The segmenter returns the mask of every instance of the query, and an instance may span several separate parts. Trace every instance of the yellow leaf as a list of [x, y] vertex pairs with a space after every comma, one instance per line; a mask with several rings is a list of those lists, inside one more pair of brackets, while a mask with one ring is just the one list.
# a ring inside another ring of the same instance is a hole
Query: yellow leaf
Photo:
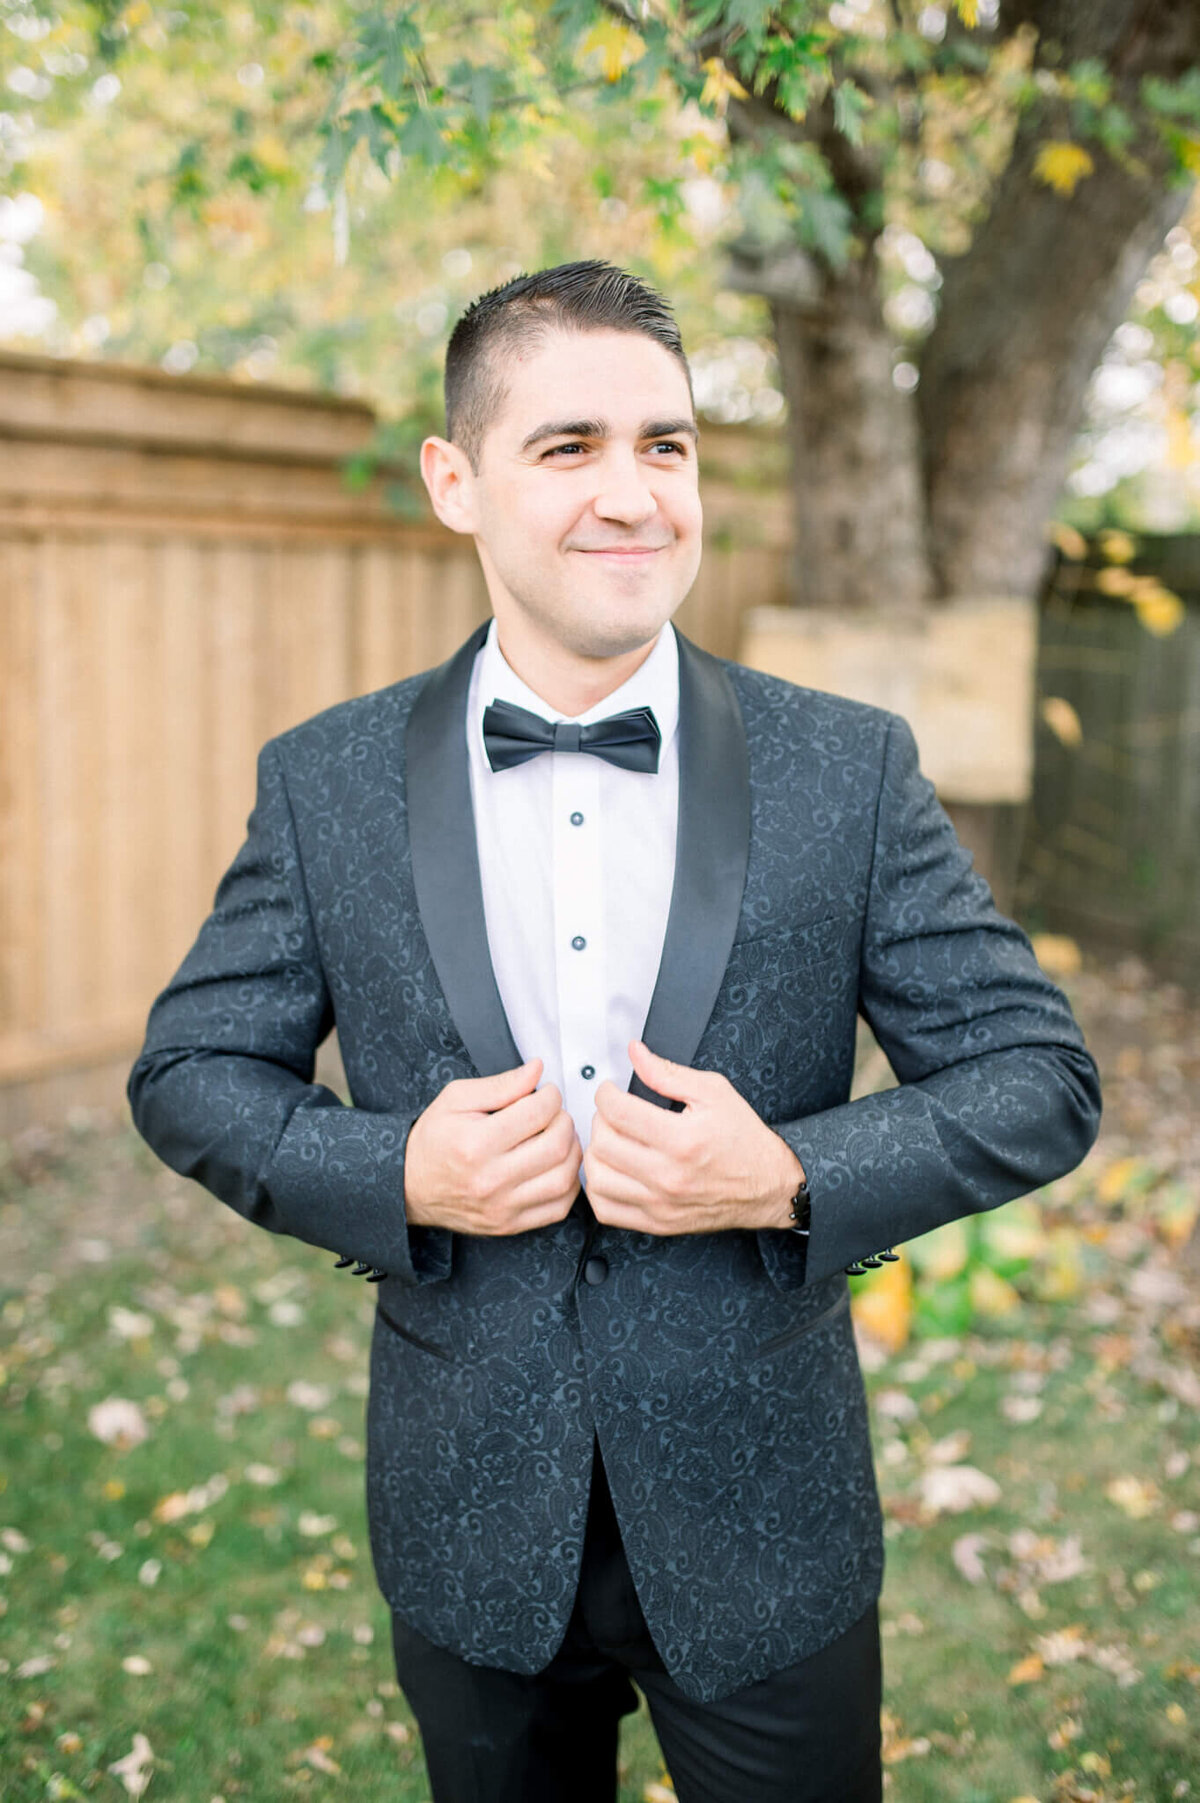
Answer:
[[1105, 1487], [1104, 1493], [1107, 1499], [1122, 1510], [1131, 1519], [1137, 1520], [1144, 1519], [1155, 1512], [1159, 1505], [1160, 1495], [1154, 1483], [1129, 1474], [1112, 1479]]
[[1035, 1205], [1027, 1201], [1018, 1200], [984, 1216], [980, 1222], [986, 1244], [992, 1254], [1002, 1259], [1023, 1259], [1035, 1257], [1045, 1243], [1045, 1234], [1039, 1211]]
[[1129, 569], [1118, 567], [1110, 567], [1098, 572], [1095, 578], [1095, 586], [1101, 593], [1120, 598], [1127, 597], [1135, 592], [1137, 585], [1137, 579]]
[[1079, 181], [1091, 174], [1094, 168], [1093, 159], [1083, 147], [1067, 140], [1051, 140], [1040, 147], [1034, 166], [1034, 176], [1063, 196], [1070, 197]]
[[721, 59], [713, 57], [701, 64], [707, 78], [701, 94], [701, 104], [713, 105], [719, 112], [724, 113], [730, 97], [745, 98], [747, 92]]
[[978, 0], [956, 0], [957, 11], [965, 26], [969, 29], [974, 29], [978, 22]]
[[1098, 535], [1097, 542], [1102, 554], [1109, 563], [1125, 564], [1131, 562], [1136, 555], [1137, 543], [1131, 534], [1118, 528], [1107, 528]]
[[604, 79], [610, 83], [618, 81], [626, 69], [638, 62], [645, 52], [645, 42], [636, 31], [614, 18], [606, 18], [596, 24], [583, 40], [579, 50], [582, 56], [600, 55]]
[[190, 1502], [187, 1494], [183, 1492], [175, 1492], [165, 1496], [155, 1505], [151, 1513], [154, 1520], [161, 1524], [172, 1523], [190, 1512]]
[[870, 1283], [853, 1297], [852, 1310], [855, 1322], [893, 1352], [906, 1344], [910, 1329], [913, 1306], [911, 1267], [906, 1257], [902, 1254], [898, 1262], [886, 1264], [873, 1274]]
[[121, 1480], [109, 1478], [103, 1486], [103, 1494], [106, 1499], [112, 1501], [119, 1501], [124, 1497], [126, 1489], [125, 1485]]
[[1157, 593], [1137, 595], [1134, 604], [1140, 624], [1154, 635], [1162, 637], [1168, 636], [1179, 627], [1185, 616], [1184, 604], [1178, 596], [1162, 588]]
[[1065, 522], [1053, 521], [1047, 529], [1047, 536], [1066, 557], [1074, 561], [1083, 561], [1087, 555], [1087, 542], [1079, 531]]
[[1039, 963], [1048, 975], [1060, 977], [1075, 974], [1080, 970], [1082, 962], [1080, 948], [1074, 939], [1066, 935], [1035, 934], [1031, 942]]
[[206, 1518], [191, 1524], [184, 1530], [186, 1538], [190, 1544], [202, 1550], [208, 1546], [212, 1539], [215, 1531], [215, 1526], [212, 1520]]
[[985, 1317], [996, 1318], [1009, 1314], [1020, 1305], [1020, 1297], [1014, 1287], [1004, 1278], [985, 1267], [979, 1267], [972, 1271], [969, 1280], [969, 1292], [972, 1308]]
[[956, 1276], [965, 1268], [969, 1254], [969, 1244], [965, 1222], [954, 1220], [919, 1237], [910, 1248], [912, 1261], [919, 1272], [937, 1282], [946, 1281]]
[[1083, 728], [1076, 709], [1065, 697], [1051, 696], [1043, 699], [1040, 709], [1041, 718], [1062, 744], [1071, 747], [1079, 746], [1083, 738]]
[[1200, 137], [1185, 137], [1179, 141], [1178, 147], [1181, 160], [1190, 173], [1200, 176]]
[[665, 1780], [661, 1782], [650, 1782], [645, 1785], [643, 1791], [643, 1803], [678, 1803], [677, 1796], [672, 1784]]
[[1187, 1718], [1185, 1710], [1179, 1703], [1173, 1702], [1166, 1707], [1165, 1714], [1168, 1721], [1174, 1726], [1182, 1727], [1186, 1724]]
[[1040, 1298], [1046, 1301], [1068, 1301], [1078, 1293], [1081, 1282], [1080, 1258], [1076, 1234], [1070, 1229], [1061, 1229], [1048, 1236], [1048, 1252], [1044, 1263], [1037, 1273], [1037, 1291]]
[[1033, 1653], [1020, 1660], [1010, 1669], [1007, 1679], [1008, 1684], [1013, 1687], [1037, 1681], [1044, 1676], [1044, 1662], [1039, 1654]]
[[1121, 1200], [1127, 1187], [1142, 1169], [1142, 1160], [1136, 1156], [1128, 1156], [1113, 1162], [1107, 1167], [1097, 1184], [1096, 1194], [1099, 1200], [1106, 1205], [1111, 1205]]

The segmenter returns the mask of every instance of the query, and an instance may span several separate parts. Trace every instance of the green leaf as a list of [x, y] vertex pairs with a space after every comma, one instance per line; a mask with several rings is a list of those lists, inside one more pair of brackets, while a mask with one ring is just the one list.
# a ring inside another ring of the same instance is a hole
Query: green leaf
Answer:
[[863, 135], [862, 120], [864, 115], [874, 104], [871, 98], [852, 81], [846, 80], [837, 84], [833, 90], [835, 126], [856, 146], [861, 144]]
[[1200, 68], [1191, 68], [1179, 81], [1172, 83], [1155, 76], [1146, 76], [1142, 81], [1140, 89], [1142, 100], [1150, 110], [1170, 118], [1200, 122]]
[[800, 242], [820, 253], [835, 270], [843, 268], [848, 258], [852, 235], [852, 216], [850, 207], [840, 194], [812, 189], [800, 199]]
[[403, 154], [431, 166], [437, 166], [446, 160], [448, 153], [447, 145], [437, 120], [429, 108], [419, 107], [412, 112], [404, 123], [398, 135], [398, 141]]

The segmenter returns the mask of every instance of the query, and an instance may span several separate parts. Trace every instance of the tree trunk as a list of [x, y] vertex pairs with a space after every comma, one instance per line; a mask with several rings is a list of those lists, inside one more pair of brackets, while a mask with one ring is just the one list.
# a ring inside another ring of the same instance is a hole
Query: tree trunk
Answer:
[[892, 378], [892, 341], [881, 315], [877, 261], [872, 247], [839, 274], [822, 273], [817, 293], [806, 303], [771, 297], [771, 309], [787, 410], [794, 531], [792, 593], [797, 606], [843, 610], [885, 606], [897, 613], [918, 613], [931, 594], [915, 410], [910, 397], [896, 390]]
[[1161, 169], [1135, 176], [1098, 153], [1096, 169], [1068, 199], [1035, 180], [1031, 170], [1044, 127], [1023, 124], [990, 211], [967, 255], [946, 265], [938, 321], [924, 349], [918, 394], [930, 544], [937, 594], [1034, 595], [1048, 555], [1044, 532], [1061, 490], [1091, 375], [1127, 310], [1137, 283], [1190, 197], [1187, 187], [1164, 189]]

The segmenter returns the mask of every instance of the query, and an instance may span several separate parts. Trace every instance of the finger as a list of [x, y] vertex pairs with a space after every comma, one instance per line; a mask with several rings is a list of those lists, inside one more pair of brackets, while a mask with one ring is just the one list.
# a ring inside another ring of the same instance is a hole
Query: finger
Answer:
[[678, 1143], [680, 1120], [678, 1114], [620, 1089], [607, 1079], [595, 1090], [595, 1115], [623, 1137], [636, 1141], [641, 1144], [665, 1149]]
[[492, 1156], [499, 1156], [548, 1128], [562, 1110], [561, 1096], [555, 1086], [547, 1085], [491, 1113], [487, 1119], [485, 1142]]
[[710, 1073], [698, 1072], [686, 1066], [674, 1063], [655, 1054], [640, 1039], [630, 1042], [628, 1049], [634, 1070], [648, 1088], [672, 1100], [693, 1103], [702, 1101]]
[[562, 1109], [542, 1131], [528, 1136], [492, 1161], [491, 1168], [494, 1191], [511, 1194], [522, 1185], [561, 1164], [565, 1165], [574, 1154], [576, 1170], [581, 1157], [573, 1123]]
[[457, 1112], [491, 1112], [506, 1108], [535, 1089], [543, 1071], [543, 1061], [537, 1057], [513, 1069], [482, 1078], [461, 1080], [448, 1087], [447, 1094]]
[[514, 1217], [522, 1223], [521, 1231], [530, 1214], [543, 1215], [549, 1210], [558, 1208], [560, 1218], [568, 1211], [579, 1191], [578, 1162], [568, 1159], [522, 1185], [511, 1196], [510, 1203]]
[[640, 1232], [663, 1236], [674, 1231], [683, 1231], [683, 1228], [673, 1228], [641, 1207], [612, 1200], [606, 1196], [593, 1197], [589, 1191], [589, 1199], [596, 1217], [602, 1224], [617, 1227], [630, 1232]]
[[663, 1194], [653, 1182], [646, 1181], [645, 1177], [611, 1162], [593, 1141], [589, 1146], [584, 1162], [584, 1185], [590, 1198], [594, 1191], [604, 1198], [626, 1204], [633, 1204], [650, 1208], [661, 1203]]
[[644, 1186], [647, 1191], [657, 1194], [669, 1193], [673, 1187], [679, 1167], [677, 1161], [664, 1149], [628, 1137], [599, 1117], [594, 1121], [588, 1154], [607, 1171], [618, 1172]]

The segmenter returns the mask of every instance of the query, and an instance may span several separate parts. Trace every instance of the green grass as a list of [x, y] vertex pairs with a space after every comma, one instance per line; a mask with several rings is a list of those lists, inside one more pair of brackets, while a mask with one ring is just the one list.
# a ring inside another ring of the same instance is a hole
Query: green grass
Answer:
[[[145, 1734], [156, 1760], [147, 1796], [161, 1803], [348, 1796], [417, 1803], [429, 1797], [418, 1739], [392, 1674], [386, 1612], [372, 1579], [363, 1512], [362, 1439], [370, 1291], [335, 1275], [326, 1256], [250, 1229], [201, 1191], [166, 1174], [129, 1134], [82, 1130], [38, 1162], [36, 1146], [0, 1172], [0, 1295], [3, 1299], [0, 1515], [4, 1538], [0, 1768], [3, 1803], [128, 1794], [108, 1769]], [[883, 1603], [888, 1803], [1007, 1803], [1011, 1799], [1200, 1797], [1200, 1519], [1197, 1412], [1164, 1387], [1162, 1362], [1195, 1370], [1196, 1316], [1169, 1299], [1127, 1295], [1128, 1234], [1115, 1247], [1087, 1244], [1087, 1286], [1068, 1302], [1026, 1304], [1017, 1316], [951, 1343], [913, 1343], [870, 1377], [890, 1551]], [[940, 1452], [985, 1471], [1001, 1486], [998, 1502], [935, 1518], [921, 1510], [919, 1483]], [[638, 1801], [663, 1765], [644, 1709], [623, 1726], [621, 1803]], [[124, 1451], [89, 1431], [89, 1410], [113, 1395], [140, 1405], [150, 1438]], [[962, 1535], [981, 1535], [982, 1580], [968, 1583], [951, 1556]], [[1083, 1569], [1060, 1580], [1054, 1566], [1076, 1535]], [[1025, 1684], [1009, 1684], [1011, 1670], [1039, 1649], [1044, 1661]], [[183, 1514], [162, 1499], [208, 1485]]]

